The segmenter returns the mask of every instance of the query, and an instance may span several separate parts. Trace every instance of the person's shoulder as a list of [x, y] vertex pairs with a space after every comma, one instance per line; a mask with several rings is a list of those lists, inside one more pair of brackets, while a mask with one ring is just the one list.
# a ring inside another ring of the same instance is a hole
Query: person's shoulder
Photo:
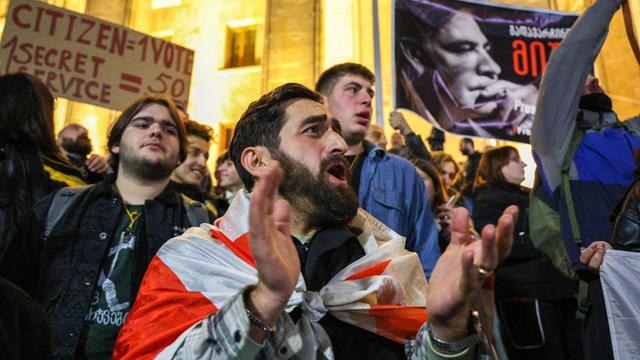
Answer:
[[390, 164], [390, 165], [399, 169], [409, 169], [415, 171], [415, 167], [410, 161], [403, 157], [399, 155], [393, 154], [388, 152], [384, 152], [383, 158], [384, 158], [386, 162]]

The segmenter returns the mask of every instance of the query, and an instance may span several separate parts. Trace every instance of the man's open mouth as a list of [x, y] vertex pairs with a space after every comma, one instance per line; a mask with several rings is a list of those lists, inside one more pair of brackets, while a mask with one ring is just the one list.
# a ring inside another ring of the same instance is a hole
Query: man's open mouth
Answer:
[[330, 176], [336, 180], [335, 182], [346, 184], [348, 177], [348, 169], [345, 163], [341, 162], [336, 162], [328, 167], [327, 172]]
[[364, 112], [360, 112], [355, 115], [361, 120], [358, 122], [366, 122], [367, 124], [370, 122], [371, 118], [371, 112], [365, 111]]

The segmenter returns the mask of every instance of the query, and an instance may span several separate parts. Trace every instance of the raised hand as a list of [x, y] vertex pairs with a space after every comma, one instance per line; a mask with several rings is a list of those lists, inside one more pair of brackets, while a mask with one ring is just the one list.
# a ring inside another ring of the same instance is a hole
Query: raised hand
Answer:
[[518, 208], [514, 206], [509, 206], [500, 218], [497, 226], [489, 225], [485, 226], [478, 241], [473, 241], [469, 225], [469, 216], [465, 208], [457, 208], [453, 210], [453, 217], [451, 225], [451, 240], [446, 250], [439, 259], [432, 273], [429, 283], [429, 292], [427, 298], [427, 307], [429, 314], [429, 320], [434, 336], [445, 341], [454, 341], [463, 338], [469, 334], [467, 329], [472, 299], [475, 293], [480, 289], [481, 285], [479, 268], [488, 271], [493, 271], [497, 266], [509, 253], [513, 239], [513, 228], [518, 216]]
[[109, 171], [111, 168], [109, 163], [107, 157], [102, 156], [97, 154], [91, 154], [86, 161], [85, 165], [89, 171], [100, 174], [103, 174]]
[[612, 246], [608, 242], [604, 241], [595, 241], [582, 251], [580, 257], [580, 262], [587, 266], [589, 270], [595, 273], [599, 272], [599, 269], [602, 264], [603, 259], [607, 250], [612, 249]]
[[389, 116], [389, 122], [392, 128], [399, 131], [404, 136], [412, 132], [412, 131], [406, 120], [404, 116], [401, 112], [396, 111], [392, 111]]
[[[278, 317], [283, 310], [298, 280], [300, 269], [298, 254], [290, 236], [289, 219], [290, 215], [289, 204], [284, 200], [275, 198], [284, 173], [276, 161], [268, 167], [262, 168], [251, 195], [251, 204], [249, 221], [250, 229], [250, 244], [258, 273], [258, 282], [255, 288], [249, 293], [247, 306], [249, 310], [260, 318], [266, 325], [273, 326], [276, 322]], [[259, 333], [251, 335], [254, 340], [262, 341]]]

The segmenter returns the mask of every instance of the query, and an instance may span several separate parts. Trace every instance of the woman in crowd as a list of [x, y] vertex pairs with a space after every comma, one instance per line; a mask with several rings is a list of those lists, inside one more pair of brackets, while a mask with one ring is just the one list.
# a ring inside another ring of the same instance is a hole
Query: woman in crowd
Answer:
[[529, 195], [528, 190], [520, 185], [524, 179], [524, 164], [515, 148], [506, 146], [490, 149], [482, 155], [474, 185], [474, 196], [473, 219], [475, 227], [478, 231], [488, 224], [496, 224], [501, 212], [510, 205], [517, 205], [521, 211], [514, 230], [514, 239], [511, 253], [503, 263], [495, 271], [495, 296], [497, 313], [501, 323], [504, 342], [510, 359], [566, 359], [581, 358], [581, 350], [578, 326], [575, 321], [576, 302], [574, 296], [575, 284], [561, 275], [553, 266], [549, 258], [534, 247], [529, 237], [528, 228], [528, 219]]
[[414, 159], [412, 162], [416, 168], [417, 173], [421, 176], [427, 189], [428, 198], [428, 202], [436, 221], [436, 223], [439, 228], [439, 247], [443, 253], [450, 240], [450, 225], [453, 205], [447, 203], [448, 197], [439, 172], [437, 168], [431, 163], [421, 159]]
[[17, 73], [0, 76], [0, 260], [9, 244], [15, 236], [20, 220], [36, 201], [48, 193], [65, 186], [85, 184], [80, 172], [69, 163], [57, 146], [54, 135], [53, 122], [54, 98], [45, 85], [35, 77], [24, 73]]
[[450, 154], [443, 152], [440, 151], [432, 153], [432, 161], [433, 163], [439, 171], [443, 184], [449, 196], [457, 194], [457, 190], [453, 187], [454, 181], [460, 170], [458, 165]]

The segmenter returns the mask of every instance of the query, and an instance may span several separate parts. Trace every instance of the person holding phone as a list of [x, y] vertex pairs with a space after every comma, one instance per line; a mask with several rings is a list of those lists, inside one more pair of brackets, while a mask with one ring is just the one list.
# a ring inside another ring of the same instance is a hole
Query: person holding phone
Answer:
[[583, 358], [580, 337], [580, 327], [575, 318], [576, 302], [574, 295], [576, 283], [562, 276], [547, 256], [534, 247], [529, 236], [528, 224], [529, 190], [520, 185], [524, 179], [525, 164], [521, 159], [516, 149], [510, 146], [503, 146], [486, 151], [481, 158], [474, 185], [474, 203], [472, 216], [475, 228], [479, 232], [486, 224], [495, 224], [504, 209], [512, 205], [517, 205], [522, 215], [515, 224], [512, 251], [503, 264], [495, 270], [495, 298], [497, 314], [501, 324], [501, 332], [508, 355], [510, 359], [540, 359], [553, 360]]

